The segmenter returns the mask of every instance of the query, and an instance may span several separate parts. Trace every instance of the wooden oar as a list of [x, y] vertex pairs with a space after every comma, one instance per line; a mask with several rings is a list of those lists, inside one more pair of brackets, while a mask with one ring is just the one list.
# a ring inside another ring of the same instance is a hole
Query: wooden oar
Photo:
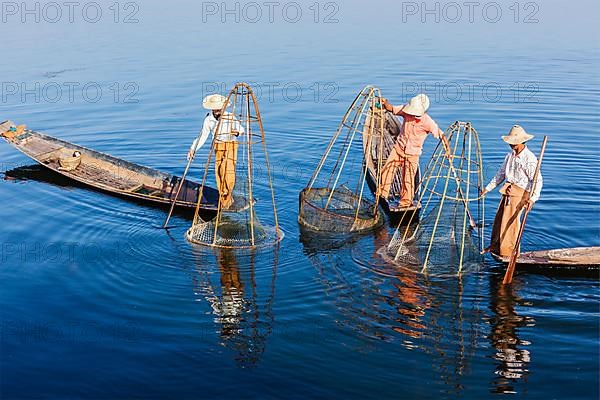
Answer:
[[166, 219], [162, 227], [163, 229], [167, 229], [168, 225], [176, 204], [176, 201], [179, 196], [181, 190], [194, 157], [193, 156], [189, 158], [188, 162], [184, 171], [184, 173], [179, 183], [178, 188], [174, 197], [171, 204], [170, 210]]
[[[504, 285], [512, 283], [514, 272], [516, 265], [517, 259], [519, 255], [520, 244], [523, 236], [525, 226], [530, 209], [526, 209], [524, 213], [523, 220], [519, 230], [517, 241], [512, 253], [511, 258], [506, 271], [503, 282]], [[540, 171], [543, 158], [547, 142], [548, 137], [544, 135], [544, 138], [540, 154], [534, 175], [532, 186], [530, 192], [532, 196], [534, 193]]]

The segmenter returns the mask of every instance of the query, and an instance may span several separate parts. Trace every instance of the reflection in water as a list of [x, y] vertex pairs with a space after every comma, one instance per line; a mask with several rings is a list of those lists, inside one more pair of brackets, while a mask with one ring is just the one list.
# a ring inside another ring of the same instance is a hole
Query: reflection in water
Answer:
[[[318, 279], [326, 287], [326, 292], [332, 299], [342, 318], [335, 317], [343, 327], [362, 334], [365, 338], [389, 341], [397, 341], [405, 348], [422, 351], [433, 358], [432, 366], [445, 386], [448, 393], [457, 393], [463, 390], [462, 378], [470, 373], [470, 361], [474, 358], [478, 338], [482, 337], [480, 322], [482, 318], [479, 305], [481, 296], [477, 292], [481, 287], [477, 277], [450, 277], [433, 279], [410, 268], [401, 268], [384, 262], [379, 251], [389, 240], [389, 234], [386, 228], [373, 233], [372, 238], [364, 237], [333, 252], [324, 244], [316, 246], [318, 242], [305, 236], [301, 238], [305, 253], [318, 272]], [[466, 278], [474, 281], [470, 288], [475, 293], [465, 297], [463, 291], [463, 282]], [[373, 342], [367, 341], [364, 345], [368, 347]], [[359, 259], [366, 256], [366, 260]]]
[[520, 327], [535, 325], [535, 320], [531, 317], [524, 317], [516, 314], [515, 307], [520, 301], [515, 295], [513, 285], [502, 285], [502, 276], [493, 276], [491, 284], [492, 292], [490, 308], [494, 314], [490, 322], [491, 326], [490, 341], [495, 350], [494, 359], [498, 361], [495, 373], [498, 376], [494, 379], [492, 392], [499, 393], [515, 393], [514, 383], [521, 379], [526, 379], [529, 373], [528, 366], [531, 359], [530, 352], [525, 347], [530, 345], [530, 342], [519, 339], [517, 332]]
[[[203, 253], [202, 260], [199, 260], [194, 278], [196, 294], [201, 296], [210, 304], [215, 323], [219, 330], [220, 343], [236, 353], [235, 358], [239, 366], [250, 367], [257, 364], [265, 350], [267, 339], [271, 333], [274, 320], [272, 306], [274, 299], [278, 257], [278, 246], [273, 252], [264, 251], [259, 254], [254, 251], [243, 251], [228, 249], [214, 249], [214, 255], [218, 270], [213, 272], [209, 266], [216, 264], [206, 260], [204, 256], [211, 253]], [[259, 265], [270, 265], [269, 273], [257, 277], [255, 266], [258, 258]]]
[[[399, 323], [394, 325], [392, 329], [409, 337], [416, 338], [421, 337], [423, 332], [426, 328], [422, 320], [426, 314], [426, 310], [430, 308], [431, 304], [426, 287], [419, 285], [419, 279], [420, 275], [417, 271], [409, 269], [405, 269], [401, 271], [394, 271], [394, 279], [391, 283], [397, 292], [393, 295], [397, 300], [397, 304], [396, 309], [399, 315], [397, 319]], [[389, 243], [390, 236], [387, 230], [379, 230], [374, 236], [374, 247], [375, 251], [372, 255], [372, 260], [379, 260], [379, 250]]]
[[64, 188], [77, 187], [83, 188], [87, 186], [74, 180], [66, 177], [39, 164], [33, 164], [31, 165], [18, 167], [4, 172], [4, 180], [11, 181], [20, 181], [33, 180], [39, 182], [47, 183]]

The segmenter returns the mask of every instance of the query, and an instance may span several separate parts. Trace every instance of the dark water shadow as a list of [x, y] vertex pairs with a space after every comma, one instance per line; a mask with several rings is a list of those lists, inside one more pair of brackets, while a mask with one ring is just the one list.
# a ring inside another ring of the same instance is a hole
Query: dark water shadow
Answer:
[[[34, 181], [48, 184], [63, 189], [82, 189], [125, 200], [131, 203], [151, 209], [158, 209], [166, 211], [170, 210], [170, 204], [165, 204], [146, 201], [93, 187], [62, 175], [39, 164], [23, 166], [5, 171], [3, 179], [6, 181], [11, 181], [16, 183], [30, 181]], [[174, 215], [191, 220], [194, 215], [194, 209], [181, 207], [176, 207], [174, 211]], [[216, 212], [202, 211], [201, 215], [204, 220], [211, 220], [216, 216]]]

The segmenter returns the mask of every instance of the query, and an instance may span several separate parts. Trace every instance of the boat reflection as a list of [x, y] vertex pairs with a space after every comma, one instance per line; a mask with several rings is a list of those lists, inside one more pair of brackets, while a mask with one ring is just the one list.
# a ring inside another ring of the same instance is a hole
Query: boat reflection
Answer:
[[497, 361], [492, 391], [494, 393], [516, 393], [514, 384], [520, 380], [526, 380], [529, 374], [529, 365], [531, 361], [531, 354], [527, 348], [531, 343], [518, 337], [519, 329], [526, 326], [535, 326], [534, 318], [517, 314], [515, 306], [523, 302], [514, 294], [514, 285], [502, 285], [502, 274], [491, 277], [491, 283], [492, 292], [490, 306], [493, 316], [490, 321], [491, 329], [489, 339], [495, 351], [493, 358]]
[[[5, 171], [3, 179], [7, 181], [19, 182], [34, 181], [52, 185], [65, 190], [80, 189], [101, 193], [106, 193], [99, 189], [82, 183], [62, 175], [39, 164], [33, 164], [19, 167]], [[116, 197], [140, 206], [148, 208], [169, 209], [170, 204], [150, 203], [141, 199], [124, 196], [117, 193], [110, 193], [111, 197]], [[176, 207], [173, 214], [183, 218], [190, 219], [193, 217], [194, 210], [182, 207]], [[209, 212], [203, 212], [203, 217], [209, 219], [215, 213]]]
[[15, 182], [30, 180], [49, 184], [63, 188], [86, 188], [86, 185], [85, 185], [42, 166], [38, 164], [34, 164], [23, 166], [4, 171], [4, 180], [11, 181], [17, 181]]
[[[274, 317], [272, 310], [275, 292], [278, 258], [278, 247], [273, 251], [242, 251], [230, 249], [215, 249], [212, 253], [206, 250], [198, 258], [197, 268], [193, 277], [196, 294], [206, 301], [210, 306], [220, 343], [234, 353], [234, 358], [240, 367], [251, 367], [257, 364], [265, 350], [267, 341], [272, 332]], [[258, 275], [255, 266], [263, 266]]]

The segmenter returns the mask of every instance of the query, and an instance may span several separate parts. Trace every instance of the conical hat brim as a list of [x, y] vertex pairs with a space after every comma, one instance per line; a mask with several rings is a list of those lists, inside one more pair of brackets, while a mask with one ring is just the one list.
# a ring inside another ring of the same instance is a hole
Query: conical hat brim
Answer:
[[208, 99], [208, 100], [203, 101], [203, 106], [205, 109], [212, 110], [221, 110], [226, 103], [227, 103], [227, 100], [212, 99]]
[[523, 134], [521, 135], [510, 135], [502, 136], [502, 140], [509, 144], [514, 145], [521, 144], [526, 142], [534, 138], [534, 135], [527, 134]]

